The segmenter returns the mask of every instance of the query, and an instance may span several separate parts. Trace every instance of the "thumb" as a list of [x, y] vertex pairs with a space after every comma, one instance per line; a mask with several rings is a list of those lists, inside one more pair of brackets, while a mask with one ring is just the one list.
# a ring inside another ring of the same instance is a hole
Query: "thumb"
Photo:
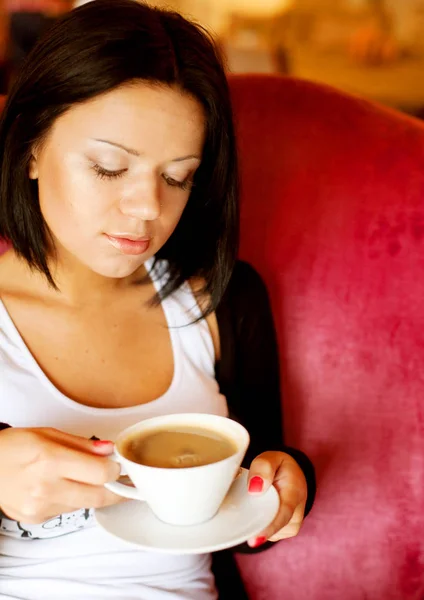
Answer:
[[276, 473], [281, 465], [283, 454], [280, 452], [273, 452], [269, 451], [261, 454], [252, 461], [249, 472], [248, 479], [248, 492], [251, 494], [261, 494], [267, 491], [272, 484]]

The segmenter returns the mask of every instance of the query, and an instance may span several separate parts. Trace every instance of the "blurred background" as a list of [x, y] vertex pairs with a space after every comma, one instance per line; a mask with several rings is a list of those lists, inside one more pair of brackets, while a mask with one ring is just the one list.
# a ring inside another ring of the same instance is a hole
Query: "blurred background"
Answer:
[[[229, 71], [241, 72], [280, 73], [318, 81], [395, 108], [418, 117], [424, 117], [424, 0], [152, 0], [151, 4], [176, 10], [202, 24], [215, 35], [225, 55]], [[0, 80], [1, 92], [6, 92], [26, 56], [38, 37], [62, 13], [88, 0], [0, 0]]]

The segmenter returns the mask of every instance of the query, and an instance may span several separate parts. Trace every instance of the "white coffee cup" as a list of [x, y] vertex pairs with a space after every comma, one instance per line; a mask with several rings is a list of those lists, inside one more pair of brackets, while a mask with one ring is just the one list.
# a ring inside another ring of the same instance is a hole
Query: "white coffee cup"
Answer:
[[[211, 519], [218, 511], [239, 469], [248, 447], [250, 439], [247, 430], [234, 420], [220, 416], [197, 413], [167, 415], [144, 420], [122, 431], [118, 436], [115, 443], [115, 452], [112, 458], [121, 464], [123, 471], [128, 475], [135, 487], [128, 486], [120, 482], [112, 482], [105, 484], [109, 490], [124, 497], [147, 502], [152, 511], [158, 518], [167, 523], [180, 526], [199, 524]], [[237, 450], [234, 454], [223, 460], [205, 465], [180, 468], [167, 468], [147, 466], [133, 462], [121, 454], [122, 447], [125, 440], [137, 433], [142, 433], [178, 427], [193, 427], [213, 432], [226, 437], [233, 442]]]

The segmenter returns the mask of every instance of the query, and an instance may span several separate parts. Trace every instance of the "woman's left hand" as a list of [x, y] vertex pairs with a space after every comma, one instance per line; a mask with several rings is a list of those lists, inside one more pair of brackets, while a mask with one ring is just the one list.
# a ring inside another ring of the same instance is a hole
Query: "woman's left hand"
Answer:
[[255, 495], [265, 493], [271, 485], [275, 486], [280, 498], [280, 507], [277, 515], [273, 522], [258, 536], [249, 540], [248, 544], [252, 547], [258, 547], [268, 540], [273, 542], [296, 536], [299, 532], [303, 521], [307, 494], [307, 484], [304, 474], [297, 462], [289, 455], [283, 452], [269, 451], [261, 454], [254, 459], [249, 470], [248, 490], [250, 494]]

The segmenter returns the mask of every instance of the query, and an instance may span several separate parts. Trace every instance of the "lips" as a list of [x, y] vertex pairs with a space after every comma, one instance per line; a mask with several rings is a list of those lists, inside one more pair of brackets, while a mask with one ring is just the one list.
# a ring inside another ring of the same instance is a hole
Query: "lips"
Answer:
[[141, 255], [145, 253], [148, 249], [150, 245], [151, 238], [147, 237], [137, 237], [130, 234], [114, 235], [104, 234], [112, 246], [116, 249], [123, 254], [128, 255]]

